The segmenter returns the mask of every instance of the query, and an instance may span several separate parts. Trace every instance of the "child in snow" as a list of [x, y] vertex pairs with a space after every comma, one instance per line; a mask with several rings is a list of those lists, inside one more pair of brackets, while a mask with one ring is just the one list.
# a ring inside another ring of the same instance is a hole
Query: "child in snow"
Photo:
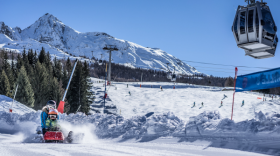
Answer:
[[242, 102], [242, 106], [244, 106], [244, 99]]
[[130, 90], [129, 92], [130, 97], [131, 95]]
[[203, 101], [202, 103], [202, 108], [203, 106]]
[[163, 90], [162, 87], [163, 86], [160, 86], [161, 92]]
[[[46, 107], [45, 105], [42, 109], [42, 112], [40, 116], [41, 120], [41, 124], [43, 136], [47, 131], [46, 128], [46, 121], [48, 117], [49, 110], [52, 109], [56, 108], [56, 102], [53, 100], [51, 100], [47, 102]], [[58, 115], [57, 118], [58, 119], [59, 119]]]
[[57, 122], [58, 113], [56, 109], [51, 108], [48, 114], [48, 117], [46, 121], [46, 127], [47, 131], [57, 131], [61, 129], [59, 124], [57, 123], [58, 121]]

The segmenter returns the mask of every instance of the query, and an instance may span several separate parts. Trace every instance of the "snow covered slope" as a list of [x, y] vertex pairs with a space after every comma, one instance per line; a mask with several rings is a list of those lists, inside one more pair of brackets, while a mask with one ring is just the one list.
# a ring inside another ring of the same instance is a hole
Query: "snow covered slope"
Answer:
[[[173, 89], [172, 83], [158, 83], [144, 83], [141, 88], [135, 83], [122, 83], [114, 83], [115, 86], [107, 87], [108, 95], [111, 100], [109, 104], [115, 104], [119, 110], [117, 115], [111, 115], [98, 113], [91, 115], [86, 115], [82, 113], [72, 114], [68, 115], [64, 114], [60, 114], [60, 124], [69, 131], [71, 130], [85, 133], [86, 140], [77, 144], [47, 144], [39, 150], [33, 150], [43, 144], [33, 144], [38, 140], [34, 139], [36, 127], [40, 125], [40, 115], [41, 111], [26, 113], [22, 115], [15, 113], [11, 114], [0, 110], [0, 154], [13, 155], [23, 152], [19, 149], [14, 147], [26, 146], [25, 155], [40, 154], [49, 154], [49, 149], [60, 154], [65, 155], [82, 154], [93, 155], [97, 153], [101, 155], [258, 155], [257, 153], [273, 155], [280, 155], [280, 150], [279, 146], [280, 138], [280, 115], [278, 112], [280, 105], [279, 97], [272, 99], [267, 97], [267, 102], [257, 99], [261, 94], [249, 92], [237, 93], [235, 102], [233, 121], [230, 118], [231, 111], [232, 91], [222, 91], [220, 87], [191, 86], [184, 84], [176, 84], [176, 90]], [[102, 83], [94, 83], [94, 89], [101, 95], [104, 88]], [[155, 114], [149, 117], [144, 116], [149, 112], [155, 112]], [[220, 102], [223, 98], [224, 103], [220, 108]], [[242, 100], [245, 100], [245, 105], [241, 106]], [[93, 82], [102, 80], [93, 78]], [[159, 90], [159, 86], [163, 86], [163, 91]], [[224, 99], [224, 93], [229, 97]], [[204, 102], [204, 107], [201, 107], [201, 102]], [[196, 106], [192, 107], [195, 100]], [[131, 95], [127, 94], [130, 90]]]
[[[34, 110], [24, 105], [17, 101], [14, 101], [13, 108], [12, 107], [13, 113], [21, 114], [20, 115], [27, 113], [34, 112], [35, 112]], [[13, 99], [3, 95], [0, 95], [0, 111], [7, 112], [8, 112], [13, 100]]]
[[[223, 88], [219, 87], [212, 87], [195, 85], [191, 85], [180, 83], [176, 83], [176, 89], [173, 89], [173, 83], [163, 82], [144, 82], [140, 89], [139, 83], [112, 83], [117, 87], [116, 91], [114, 86], [107, 88], [108, 95], [112, 101], [111, 104], [115, 104], [121, 112], [121, 115], [127, 118], [137, 115], [144, 115], [150, 112], [155, 112], [155, 114], [160, 114], [166, 112], [173, 112], [179, 117], [185, 120], [189, 120], [190, 117], [199, 115], [205, 111], [210, 112], [219, 111], [221, 118], [230, 118], [232, 109], [232, 99], [233, 91], [222, 91]], [[252, 92], [237, 92], [235, 96], [234, 114], [233, 119], [237, 122], [255, 118], [255, 112], [263, 111], [264, 113], [279, 112], [280, 108], [280, 101], [279, 97], [273, 99], [266, 96], [267, 101], [262, 101], [263, 94], [259, 94]], [[104, 91], [103, 83], [94, 83], [93, 85], [100, 88]], [[92, 78], [93, 82], [100, 81], [100, 79]], [[242, 101], [244, 100], [245, 104], [246, 105], [242, 106]], [[159, 90], [162, 85], [163, 91]], [[225, 94], [228, 98], [223, 99]], [[221, 106], [221, 101], [223, 101], [223, 106]], [[193, 107], [194, 102], [197, 104]], [[202, 101], [204, 105], [202, 108]], [[127, 93], [130, 92], [131, 96]], [[258, 99], [259, 96], [262, 99]]]
[[[17, 27], [12, 29], [3, 23], [5, 22], [0, 22], [0, 34], [4, 34], [12, 40], [2, 39], [0, 37], [0, 47], [4, 48], [17, 50], [21, 52], [24, 48], [29, 49], [40, 50], [42, 46], [54, 56], [61, 57], [68, 57], [68, 54], [72, 54], [76, 56], [85, 56], [91, 58], [93, 53], [94, 57], [99, 59], [108, 60], [108, 53], [102, 49], [106, 45], [115, 45], [119, 50], [112, 53], [113, 62], [123, 64], [127, 66], [163, 70], [168, 71], [166, 63], [170, 63], [169, 67], [175, 66], [177, 73], [190, 75], [200, 73], [194, 68], [183, 62], [179, 59], [158, 48], [152, 48], [144, 47], [134, 43], [116, 38], [102, 32], [91, 32], [81, 33], [64, 24], [57, 18], [50, 14], [46, 14], [41, 17], [33, 24], [22, 30]], [[104, 56], [101, 58], [101, 53]]]

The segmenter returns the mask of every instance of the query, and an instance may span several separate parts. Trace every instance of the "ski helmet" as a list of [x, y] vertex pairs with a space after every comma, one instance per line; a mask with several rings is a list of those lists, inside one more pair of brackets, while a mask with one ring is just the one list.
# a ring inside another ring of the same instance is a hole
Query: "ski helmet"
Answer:
[[56, 107], [56, 102], [53, 100], [49, 100], [46, 105], [49, 105], [54, 107], [55, 109]]
[[58, 113], [56, 109], [50, 108], [48, 115], [49, 118], [53, 121], [57, 119]]
[[52, 108], [51, 107], [48, 114], [51, 115], [58, 115], [58, 111], [56, 109]]

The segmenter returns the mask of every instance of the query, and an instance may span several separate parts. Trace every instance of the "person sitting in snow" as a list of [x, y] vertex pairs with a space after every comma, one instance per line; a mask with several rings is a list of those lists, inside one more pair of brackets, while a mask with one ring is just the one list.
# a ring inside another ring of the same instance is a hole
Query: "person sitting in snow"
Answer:
[[58, 115], [58, 111], [56, 109], [50, 108], [48, 115], [48, 117], [46, 121], [46, 130], [49, 131], [56, 131], [60, 130], [60, 125], [56, 122], [58, 122], [57, 119]]
[[[46, 121], [48, 117], [49, 110], [52, 108], [54, 108], [52, 109], [56, 108], [56, 102], [53, 100], [51, 100], [47, 102], [46, 107], [45, 105], [42, 109], [42, 112], [40, 116], [41, 120], [41, 126], [43, 135], [47, 132], [46, 127]], [[57, 118], [58, 119], [59, 119], [58, 115]]]

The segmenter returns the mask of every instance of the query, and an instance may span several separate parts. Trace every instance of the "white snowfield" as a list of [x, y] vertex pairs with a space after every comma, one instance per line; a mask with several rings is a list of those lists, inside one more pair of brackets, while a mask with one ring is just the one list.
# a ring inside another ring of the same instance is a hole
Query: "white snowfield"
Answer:
[[[15, 113], [22, 115], [26, 113], [35, 112], [34, 110], [24, 105], [19, 102], [18, 103], [15, 99], [14, 104], [13, 101], [13, 99], [3, 95], [0, 95], [0, 111], [8, 111], [10, 108], [12, 109], [12, 112]], [[12, 105], [12, 104], [13, 102], [13, 106]], [[11, 108], [11, 106], [13, 107], [12, 108]]]
[[[132, 67], [137, 67], [156, 70], [161, 70], [168, 71], [166, 64], [167, 62], [171, 68], [176, 67], [176, 73], [189, 75], [196, 74], [202, 74], [194, 68], [168, 53], [158, 48], [152, 48], [146, 47], [127, 41], [113, 37], [103, 32], [91, 32], [81, 33], [66, 25], [54, 16], [50, 14], [45, 14], [28, 27], [22, 30], [18, 27], [12, 28], [0, 21], [0, 48], [3, 48], [22, 52], [24, 48], [40, 51], [43, 46], [51, 55], [60, 58], [69, 57], [73, 58], [69, 54], [77, 56], [85, 56], [89, 58], [93, 57], [104, 60], [108, 60], [109, 56], [108, 52], [102, 49], [107, 45], [113, 45], [120, 50], [112, 52], [112, 59], [114, 63], [117, 63]], [[103, 56], [101, 59], [101, 53]]]
[[[280, 149], [279, 145], [280, 139], [280, 114], [278, 113], [279, 105], [279, 98], [273, 100], [267, 97], [267, 101], [256, 99], [263, 96], [259, 94], [249, 92], [236, 94], [233, 122], [230, 120], [232, 96], [232, 91], [221, 91], [222, 88], [215, 87], [195, 86], [191, 86], [184, 84], [176, 84], [176, 89], [172, 89], [173, 87], [172, 83], [149, 82], [143, 84], [141, 88], [135, 83], [116, 83], [108, 90], [108, 95], [112, 101], [108, 104], [115, 104], [118, 108], [118, 115], [95, 114], [87, 116], [81, 113], [67, 115], [62, 113], [60, 116], [60, 125], [69, 131], [72, 130], [77, 133], [82, 132], [85, 134], [85, 139], [81, 142], [76, 142], [72, 144], [44, 144], [35, 139], [36, 135], [35, 133], [36, 129], [40, 124], [40, 115], [41, 111], [36, 112], [31, 111], [22, 115], [5, 111], [0, 111], [0, 155], [152, 155], [216, 155], [227, 155], [231, 156], [242, 155], [280, 155]], [[102, 83], [94, 83], [94, 87], [99, 88], [99, 94], [104, 88]], [[225, 93], [228, 97], [223, 100], [224, 102], [222, 107], [220, 107], [221, 100]], [[154, 112], [156, 113], [149, 117], [145, 117], [145, 113]], [[241, 103], [244, 98], [246, 104], [241, 108]], [[94, 82], [102, 80], [92, 78]], [[163, 91], [159, 90], [159, 86], [163, 86]], [[196, 106], [192, 107], [195, 100]], [[201, 102], [205, 104], [201, 108]], [[127, 94], [130, 90], [131, 95]]]

